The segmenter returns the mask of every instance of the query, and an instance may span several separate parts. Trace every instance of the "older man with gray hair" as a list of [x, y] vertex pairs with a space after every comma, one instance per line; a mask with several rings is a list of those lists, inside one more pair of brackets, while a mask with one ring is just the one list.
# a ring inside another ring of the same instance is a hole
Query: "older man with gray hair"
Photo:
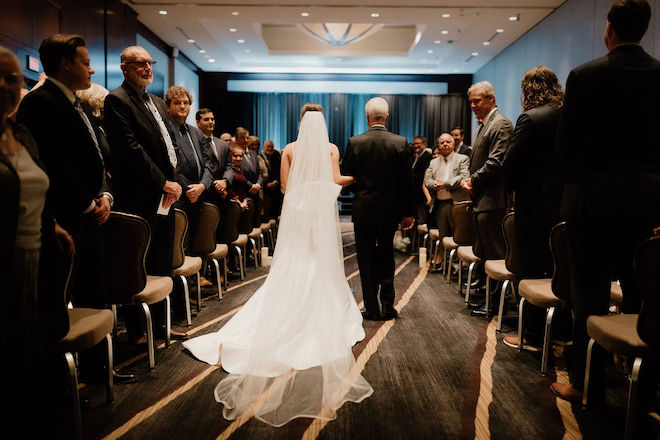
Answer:
[[[410, 195], [412, 191], [412, 181], [410, 157], [407, 140], [401, 136], [387, 132], [386, 125], [389, 115], [389, 107], [384, 99], [378, 97], [370, 99], [365, 107], [365, 111], [369, 128], [368, 132], [349, 138], [343, 161], [343, 174], [356, 177], [356, 182], [351, 188], [355, 195], [352, 208], [358, 264], [360, 273], [365, 310], [362, 311], [363, 318], [369, 320], [386, 320], [399, 317], [394, 305], [395, 294], [393, 284], [394, 270], [393, 237], [400, 220], [404, 230], [410, 229], [413, 225], [414, 206]], [[378, 302], [379, 287], [382, 312]]]

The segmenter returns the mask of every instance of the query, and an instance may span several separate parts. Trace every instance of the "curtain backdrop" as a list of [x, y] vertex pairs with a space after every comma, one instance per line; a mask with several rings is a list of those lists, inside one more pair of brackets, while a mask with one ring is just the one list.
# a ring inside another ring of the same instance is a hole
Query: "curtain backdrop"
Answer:
[[[349, 138], [367, 130], [364, 108], [367, 101], [376, 95], [359, 94], [291, 93], [257, 93], [227, 92], [216, 95], [211, 107], [215, 111], [217, 131], [233, 133], [236, 127], [242, 126], [248, 129], [250, 133], [259, 137], [262, 143], [270, 138], [278, 149], [283, 149], [286, 144], [296, 139], [301, 107], [307, 102], [316, 102], [324, 106], [330, 141], [336, 144], [342, 153]], [[466, 94], [453, 94], [451, 95], [381, 95], [390, 104], [390, 118], [387, 125], [388, 130], [406, 137], [411, 143], [414, 136], [420, 134], [427, 137], [429, 147], [433, 146], [438, 136], [456, 126], [462, 126], [466, 131], [465, 140], [470, 140], [470, 112]]]

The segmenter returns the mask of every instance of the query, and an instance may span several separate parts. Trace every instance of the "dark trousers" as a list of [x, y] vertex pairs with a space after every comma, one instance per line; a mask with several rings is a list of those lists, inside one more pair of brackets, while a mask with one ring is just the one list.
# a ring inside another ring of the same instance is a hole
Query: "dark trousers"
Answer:
[[380, 311], [378, 300], [379, 286], [380, 288], [380, 302], [384, 313], [391, 311], [394, 305], [395, 293], [393, 284], [395, 263], [394, 258], [393, 239], [397, 224], [363, 224], [356, 222], [354, 226], [357, 257], [360, 274], [363, 296], [366, 311], [371, 314], [378, 315]]
[[69, 289], [75, 307], [85, 307], [100, 308], [107, 304], [105, 292], [106, 281], [105, 276], [105, 225], [98, 225], [92, 215], [83, 215], [80, 224], [79, 230], [72, 235], [76, 246], [76, 254], [73, 259], [73, 264], [69, 285]]
[[473, 213], [473, 221], [475, 236], [474, 253], [483, 261], [489, 260], [504, 259], [506, 252], [505, 243], [502, 228], [502, 223], [505, 213], [505, 209], [496, 209], [494, 210], [482, 211]]

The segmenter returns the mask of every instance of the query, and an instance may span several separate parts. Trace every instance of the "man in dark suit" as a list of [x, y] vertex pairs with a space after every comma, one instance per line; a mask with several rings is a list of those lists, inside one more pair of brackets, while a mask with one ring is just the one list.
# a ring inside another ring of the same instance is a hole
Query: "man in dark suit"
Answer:
[[422, 189], [424, 185], [424, 175], [433, 157], [431, 149], [427, 147], [427, 140], [423, 135], [418, 135], [413, 138], [412, 182], [412, 192], [409, 196], [413, 198], [416, 210], [415, 215], [415, 219], [418, 224], [427, 224], [427, 214], [428, 208], [426, 204], [426, 198]]
[[464, 143], [464, 130], [460, 127], [454, 127], [450, 133], [454, 140], [454, 144], [455, 152], [471, 157], [472, 148]]
[[[559, 215], [567, 221], [572, 251], [572, 307], [574, 311], [572, 385], [552, 384], [553, 392], [563, 398], [574, 401], [581, 399], [587, 343], [586, 321], [589, 315], [606, 315], [608, 310], [611, 279], [620, 279], [624, 300], [623, 313], [639, 313], [641, 300], [639, 289], [634, 280], [633, 257], [636, 248], [641, 241], [652, 235], [652, 227], [660, 225], [660, 132], [657, 128], [657, 104], [660, 100], [660, 61], [647, 54], [639, 44], [647, 29], [651, 13], [650, 5], [644, 0], [620, 0], [613, 4], [608, 14], [604, 38], [609, 54], [574, 69], [568, 77], [563, 111], [560, 119], [557, 149], [568, 174]], [[621, 143], [613, 135], [614, 127], [625, 127], [626, 131], [633, 134], [635, 148], [625, 148], [630, 142]], [[594, 390], [598, 390], [605, 362], [596, 359], [591, 375]], [[640, 338], [645, 339], [644, 329], [638, 328]]]
[[[151, 227], [151, 239], [146, 261], [148, 273], [155, 275], [169, 275], [171, 271], [174, 223], [174, 212], [171, 208], [166, 215], [157, 215], [159, 205], [165, 210], [180, 198], [182, 190], [176, 179], [177, 158], [171, 134], [167, 127], [168, 114], [165, 104], [161, 98], [146, 92], [146, 87], [153, 81], [152, 58], [144, 48], [132, 45], [121, 52], [121, 67], [125, 80], [121, 86], [110, 93], [105, 100], [104, 119], [113, 159], [113, 183], [116, 189], [119, 210], [140, 215], [148, 221]], [[135, 320], [127, 319], [129, 334], [134, 340], [140, 336], [136, 333]], [[178, 337], [179, 333], [172, 331], [172, 337]]]
[[101, 306], [106, 303], [103, 288], [105, 284], [104, 239], [103, 225], [108, 219], [113, 198], [108, 189], [106, 173], [98, 139], [90, 121], [91, 117], [84, 112], [74, 92], [91, 87], [91, 75], [95, 72], [90, 66], [89, 55], [83, 39], [76, 35], [56, 34], [44, 40], [40, 47], [41, 60], [48, 78], [42, 86], [28, 94], [22, 102], [17, 114], [17, 121], [27, 126], [37, 142], [41, 158], [49, 175], [53, 197], [53, 212], [58, 224], [71, 233], [76, 244], [77, 254], [74, 260], [74, 270], [70, 285], [73, 300], [77, 306]]
[[174, 206], [184, 211], [188, 218], [188, 232], [184, 238], [184, 249], [188, 251], [190, 242], [195, 235], [198, 227], [201, 208], [206, 190], [212, 186], [213, 180], [210, 170], [211, 166], [207, 142], [202, 133], [198, 128], [186, 123], [192, 101], [192, 97], [186, 89], [180, 86], [172, 86], [166, 91], [165, 100], [170, 118], [169, 122], [175, 135], [177, 158], [176, 179], [184, 192]]
[[272, 140], [266, 140], [263, 145], [261, 156], [266, 164], [268, 171], [268, 178], [266, 179], [264, 191], [264, 214], [269, 219], [277, 219], [281, 211], [282, 195], [280, 188], [280, 179], [281, 155], [279, 151], [274, 149], [274, 144]]
[[[244, 157], [241, 162], [240, 167], [246, 177], [249, 188], [249, 196], [254, 204], [254, 209], [251, 222], [253, 227], [258, 227], [260, 223], [261, 202], [259, 194], [263, 186], [263, 174], [259, 164], [258, 151], [259, 147], [258, 142], [258, 138], [249, 136], [249, 132], [240, 126], [236, 131], [236, 142], [244, 148]], [[255, 149], [254, 143], [255, 139], [257, 144]]]
[[[354, 225], [357, 255], [365, 307], [362, 313], [364, 320], [384, 320], [396, 318], [398, 314], [394, 306], [395, 293], [393, 284], [394, 270], [393, 237], [400, 220], [404, 230], [410, 229], [414, 223], [414, 205], [410, 195], [412, 191], [412, 178], [409, 147], [406, 138], [388, 132], [385, 125], [389, 116], [388, 103], [383, 98], [372, 98], [366, 105], [365, 109], [369, 131], [349, 139], [342, 165], [342, 174], [356, 177], [356, 183], [351, 187], [355, 195], [353, 201], [352, 214]], [[379, 287], [382, 313], [378, 301]]]
[[207, 190], [212, 200], [222, 199], [226, 199], [228, 189], [231, 185], [233, 181], [233, 169], [231, 165], [231, 152], [228, 143], [214, 136], [215, 120], [213, 112], [209, 109], [203, 108], [197, 112], [196, 117], [197, 126], [202, 132], [206, 140], [208, 149], [210, 152], [209, 156], [210, 172], [214, 183]]

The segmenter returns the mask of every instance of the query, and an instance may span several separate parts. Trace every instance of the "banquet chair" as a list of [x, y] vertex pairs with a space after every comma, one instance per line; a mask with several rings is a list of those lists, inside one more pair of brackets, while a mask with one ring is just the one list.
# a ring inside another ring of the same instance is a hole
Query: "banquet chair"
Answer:
[[465, 303], [469, 302], [471, 287], [472, 275], [476, 264], [480, 262], [480, 258], [475, 255], [473, 250], [474, 236], [474, 229], [472, 217], [472, 203], [468, 201], [455, 203], [452, 208], [451, 213], [454, 224], [453, 239], [458, 246], [456, 253], [459, 261], [458, 282], [458, 293], [462, 294], [462, 267], [463, 263], [468, 263], [467, 285], [465, 295]]
[[150, 241], [150, 226], [143, 218], [136, 215], [112, 211], [106, 225], [106, 258], [107, 280], [107, 296], [109, 304], [130, 305], [137, 305], [142, 310], [146, 323], [147, 344], [150, 370], [155, 369], [155, 348], [153, 327], [149, 305], [157, 303], [164, 300], [166, 309], [165, 319], [166, 345], [170, 346], [171, 316], [169, 295], [173, 288], [173, 279], [168, 276], [155, 276], [147, 275], [145, 264], [146, 254]]
[[497, 332], [501, 331], [504, 307], [506, 294], [510, 285], [513, 297], [515, 301], [515, 285], [514, 281], [515, 277], [514, 272], [516, 253], [515, 242], [514, 213], [510, 212], [503, 217], [502, 225], [506, 248], [505, 259], [491, 260], [485, 260], [484, 269], [486, 276], [486, 306], [489, 311], [491, 295], [490, 282], [493, 279], [502, 283], [498, 316]]
[[252, 247], [252, 253], [254, 258], [255, 264], [255, 269], [259, 264], [261, 262], [260, 257], [260, 249], [264, 242], [264, 237], [261, 228], [253, 228], [251, 232], [247, 234], [248, 239], [251, 243]]
[[[186, 213], [179, 209], [175, 209], [175, 222], [172, 269], [171, 275], [173, 279], [179, 278], [183, 287], [187, 326], [191, 327], [191, 311], [189, 291], [187, 277], [196, 275], [197, 285], [197, 293], [198, 301], [201, 295], [200, 278], [200, 271], [202, 267], [202, 259], [198, 257], [186, 256], [184, 252], [184, 238], [188, 230], [188, 219]], [[199, 303], [198, 305], [198, 313], [199, 311]]]
[[588, 405], [590, 372], [593, 366], [593, 350], [596, 345], [612, 353], [625, 356], [629, 359], [634, 359], [631, 372], [626, 415], [625, 440], [635, 439], [635, 420], [639, 415], [638, 403], [639, 378], [646, 361], [653, 357], [657, 357], [660, 346], [660, 297], [657, 292], [660, 287], [660, 274], [657, 264], [660, 259], [660, 235], [646, 240], [639, 246], [634, 259], [636, 277], [642, 293], [642, 305], [639, 314], [618, 314], [602, 316], [592, 315], [587, 320], [587, 331], [591, 339], [588, 344], [583, 393], [583, 406]]
[[429, 254], [432, 259], [432, 270], [436, 270], [438, 258], [440, 253], [439, 250], [441, 242], [439, 233], [439, 229], [433, 228], [429, 230], [428, 237], [430, 250], [429, 248]]
[[[223, 260], [225, 290], [227, 287], [227, 271], [228, 245], [223, 243], [216, 243], [216, 231], [220, 218], [220, 210], [216, 205], [206, 202], [202, 204], [198, 229], [191, 246], [191, 253], [201, 258], [203, 262], [203, 266], [205, 269], [208, 262], [212, 263], [216, 277], [216, 281], [218, 290], [218, 299], [222, 301], [222, 283], [220, 273], [219, 261]], [[198, 312], [201, 307], [201, 295], [198, 295], [197, 304]]]

